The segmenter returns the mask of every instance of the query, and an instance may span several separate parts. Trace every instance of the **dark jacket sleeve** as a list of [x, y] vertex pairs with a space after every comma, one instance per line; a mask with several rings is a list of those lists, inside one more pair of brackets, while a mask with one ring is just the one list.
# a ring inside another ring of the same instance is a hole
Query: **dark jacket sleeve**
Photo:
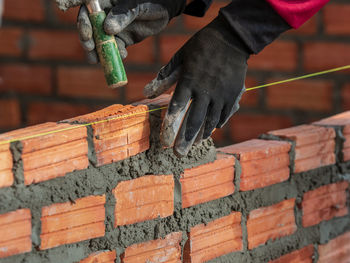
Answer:
[[228, 23], [234, 32], [239, 35], [239, 36], [252, 53], [257, 54], [266, 46], [276, 39], [280, 34], [292, 28], [289, 24], [272, 8], [270, 4], [263, 0], [233, 0], [230, 4], [220, 10], [219, 16], [222, 16]]
[[195, 0], [188, 4], [187, 6], [184, 12], [184, 13], [192, 16], [203, 17], [209, 8], [213, 1], [214, 0]]

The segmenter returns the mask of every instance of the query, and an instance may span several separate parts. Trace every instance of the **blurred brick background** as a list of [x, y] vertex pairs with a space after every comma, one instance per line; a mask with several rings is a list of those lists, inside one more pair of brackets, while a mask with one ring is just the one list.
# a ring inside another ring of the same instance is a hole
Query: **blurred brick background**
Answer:
[[[79, 43], [75, 25], [77, 9], [64, 13], [57, 9], [52, 0], [5, 0], [4, 22], [0, 32], [0, 121], [0, 132], [47, 121], [57, 121], [101, 108], [114, 103], [128, 103], [141, 99], [143, 86], [154, 77], [157, 71], [192, 34], [212, 20], [216, 15], [220, 7], [230, 1], [216, 1], [203, 19], [183, 16], [174, 20], [163, 34], [149, 39], [140, 44], [128, 49], [130, 55], [125, 62], [130, 84], [125, 88], [114, 90], [107, 89], [102, 72], [99, 67], [88, 65]], [[242, 108], [231, 120], [225, 128], [216, 132], [214, 138], [219, 145], [248, 139], [268, 130], [274, 130], [315, 120], [350, 108], [350, 70], [311, 79], [246, 93], [242, 101]], [[249, 61], [249, 70], [247, 78], [247, 87], [349, 64], [350, 60], [350, 2], [346, 0], [333, 0], [314, 17], [298, 30], [292, 30], [281, 37], [257, 56], [253, 56]]]

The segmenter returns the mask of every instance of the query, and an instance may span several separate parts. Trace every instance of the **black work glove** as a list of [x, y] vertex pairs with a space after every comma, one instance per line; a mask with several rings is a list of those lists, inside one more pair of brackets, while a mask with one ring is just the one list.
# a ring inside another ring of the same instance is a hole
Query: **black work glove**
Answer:
[[174, 143], [174, 151], [179, 156], [186, 156], [197, 137], [197, 141], [208, 138], [215, 128], [221, 128], [239, 108], [239, 101], [244, 91], [244, 85], [247, 68], [247, 60], [250, 55], [248, 49], [228, 25], [225, 19], [219, 17], [196, 34], [180, 49], [166, 66], [162, 68], [155, 79], [145, 87], [144, 94], [148, 97], [157, 97], [177, 82], [176, 88], [163, 123], [161, 138], [164, 147], [171, 147]]
[[[115, 35], [118, 46], [121, 56], [123, 59], [127, 57], [126, 47], [137, 43], [152, 35], [156, 35], [164, 29], [172, 18], [182, 13], [186, 4], [186, 0], [118, 0], [116, 4], [115, 3], [104, 0], [101, 4], [104, 9], [109, 10], [104, 25], [105, 32], [110, 35]], [[88, 56], [88, 61], [93, 64], [98, 62], [98, 57], [95, 48], [92, 29], [87, 8], [83, 5], [79, 11], [78, 20], [78, 28], [82, 45], [87, 52]]]

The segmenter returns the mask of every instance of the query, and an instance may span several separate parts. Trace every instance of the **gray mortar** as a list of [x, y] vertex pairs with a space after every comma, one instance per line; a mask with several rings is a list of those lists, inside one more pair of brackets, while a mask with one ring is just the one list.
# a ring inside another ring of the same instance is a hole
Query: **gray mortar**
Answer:
[[23, 168], [22, 153], [23, 146], [21, 142], [12, 142], [10, 145], [10, 150], [12, 154], [13, 160], [13, 166], [12, 171], [14, 175], [14, 179], [16, 184], [23, 184], [24, 182]]
[[[5, 259], [1, 259], [0, 262], [63, 262], [77, 262], [95, 251], [108, 250], [116, 250], [118, 255], [122, 254], [127, 246], [160, 238], [173, 232], [182, 231], [184, 239], [181, 244], [183, 248], [187, 238], [186, 234], [194, 226], [202, 223], [206, 223], [230, 214], [233, 210], [243, 213], [242, 221], [244, 250], [226, 255], [209, 262], [265, 262], [310, 244], [322, 243], [339, 235], [350, 228], [350, 216], [334, 219], [317, 226], [301, 228], [301, 211], [296, 207], [296, 219], [299, 229], [292, 235], [273, 241], [267, 242], [266, 246], [261, 246], [250, 251], [247, 248], [247, 242], [246, 219], [249, 212], [260, 207], [269, 206], [287, 199], [296, 198], [299, 203], [304, 193], [330, 183], [342, 180], [350, 171], [350, 162], [343, 165], [340, 174], [338, 166], [334, 165], [299, 174], [293, 174], [288, 181], [261, 189], [245, 192], [236, 191], [233, 195], [181, 210], [180, 193], [180, 186], [177, 182], [174, 196], [176, 203], [173, 215], [166, 218], [160, 218], [131, 225], [114, 228], [114, 207], [116, 201], [111, 192], [119, 182], [153, 174], [174, 174], [177, 181], [184, 169], [214, 161], [216, 157], [216, 150], [211, 140], [206, 141], [192, 150], [187, 158], [178, 159], [173, 153], [171, 149], [163, 150], [159, 143], [160, 113], [152, 113], [150, 117], [151, 121], [151, 146], [150, 150], [125, 160], [100, 167], [95, 167], [95, 156], [92, 141], [92, 130], [88, 131], [90, 165], [87, 169], [70, 173], [64, 177], [28, 186], [20, 184], [0, 190], [0, 214], [22, 208], [30, 208], [32, 212], [33, 234], [33, 249], [31, 253], [13, 256]], [[106, 236], [42, 251], [35, 249], [39, 244], [41, 207], [57, 203], [70, 201], [90, 195], [100, 195], [106, 193]], [[239, 163], [237, 160], [235, 185], [238, 185], [240, 174]], [[20, 156], [15, 156], [18, 163]]]

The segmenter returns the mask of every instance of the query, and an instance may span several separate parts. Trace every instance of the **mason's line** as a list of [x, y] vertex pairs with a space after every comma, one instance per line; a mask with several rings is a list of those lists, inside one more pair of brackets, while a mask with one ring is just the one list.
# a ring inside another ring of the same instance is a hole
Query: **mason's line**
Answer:
[[[98, 124], [105, 123], [110, 121], [117, 120], [144, 114], [161, 110], [168, 108], [166, 107], [160, 107], [152, 110], [119, 116], [99, 121], [83, 124], [76, 125], [69, 127], [48, 132], [41, 133], [27, 136], [19, 138], [7, 140], [0, 142], [0, 145], [6, 144], [14, 142], [26, 140], [40, 137], [66, 131]], [[270, 83], [249, 88], [246, 89], [246, 91], [256, 90], [261, 88], [273, 86], [290, 82], [303, 79], [309, 78], [326, 74], [347, 69], [350, 69], [350, 65], [346, 65], [348, 66], [344, 66], [318, 72], [305, 75], [284, 80]]]

